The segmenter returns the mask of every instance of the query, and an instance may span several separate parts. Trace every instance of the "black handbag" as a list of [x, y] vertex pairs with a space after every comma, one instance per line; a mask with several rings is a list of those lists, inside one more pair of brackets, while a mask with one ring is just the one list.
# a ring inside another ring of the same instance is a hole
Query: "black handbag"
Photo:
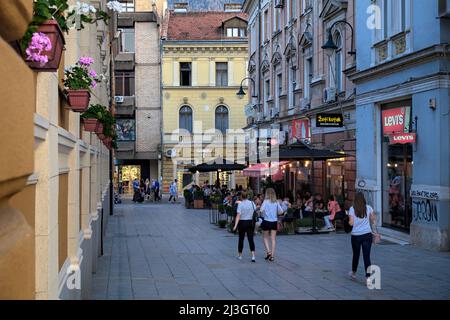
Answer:
[[347, 214], [343, 220], [344, 228], [344, 230], [347, 234], [352, 232], [353, 226], [350, 225], [349, 220], [350, 220], [348, 215]]

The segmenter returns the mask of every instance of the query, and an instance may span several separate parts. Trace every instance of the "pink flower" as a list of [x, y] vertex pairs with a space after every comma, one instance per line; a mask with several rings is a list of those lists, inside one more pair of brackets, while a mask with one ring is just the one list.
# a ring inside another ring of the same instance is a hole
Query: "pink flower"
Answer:
[[93, 78], [97, 78], [98, 75], [97, 74], [95, 71], [96, 70], [90, 70], [89, 72], [89, 76]]
[[37, 33], [33, 33], [32, 38], [26, 51], [27, 56], [27, 60], [35, 62], [39, 62], [41, 66], [45, 65], [48, 61], [48, 57], [44, 53], [51, 50], [52, 48], [51, 42], [49, 38], [43, 33], [39, 33], [35, 32]]
[[94, 63], [94, 59], [90, 57], [81, 57], [79, 60], [79, 62], [81, 65], [88, 66], [92, 65]]
[[95, 89], [97, 87], [97, 83], [98, 82], [94, 81], [91, 83], [91, 87]]

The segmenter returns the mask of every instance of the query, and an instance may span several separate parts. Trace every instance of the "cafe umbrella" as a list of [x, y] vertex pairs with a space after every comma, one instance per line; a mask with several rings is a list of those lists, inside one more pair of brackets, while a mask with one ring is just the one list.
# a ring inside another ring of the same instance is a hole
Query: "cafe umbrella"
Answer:
[[247, 167], [245, 164], [241, 164], [234, 161], [230, 161], [220, 157], [213, 160], [192, 167], [188, 170], [192, 173], [196, 173], [198, 172], [202, 173], [213, 172], [217, 172], [217, 178], [220, 186], [220, 177], [219, 172], [235, 171], [239, 171], [243, 170]]
[[[349, 155], [342, 153], [336, 152], [331, 150], [314, 148], [313, 147], [302, 142], [298, 142], [290, 145], [285, 145], [279, 146], [279, 161], [297, 161], [302, 160], [307, 161], [311, 161], [312, 166], [311, 175], [311, 190], [315, 189], [314, 188], [314, 161], [323, 161], [348, 157]], [[317, 227], [316, 215], [315, 208], [314, 204], [312, 213], [313, 217], [313, 225], [311, 230], [306, 233], [311, 234], [316, 234], [320, 233]]]

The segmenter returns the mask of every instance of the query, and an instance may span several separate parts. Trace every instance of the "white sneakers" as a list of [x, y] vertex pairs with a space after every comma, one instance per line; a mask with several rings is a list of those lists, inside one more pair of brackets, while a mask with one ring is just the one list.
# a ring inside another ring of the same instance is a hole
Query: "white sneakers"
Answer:
[[354, 272], [350, 271], [348, 274], [348, 276], [349, 276], [351, 280], [356, 280], [356, 274]]

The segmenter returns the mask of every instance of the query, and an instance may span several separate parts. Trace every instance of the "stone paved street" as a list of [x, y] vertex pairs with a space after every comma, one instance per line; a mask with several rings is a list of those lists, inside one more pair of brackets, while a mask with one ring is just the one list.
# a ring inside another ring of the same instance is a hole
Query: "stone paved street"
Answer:
[[136, 205], [126, 202], [116, 207], [114, 216], [109, 221], [105, 242], [104, 256], [100, 258], [93, 283], [92, 299], [290, 299], [450, 299], [450, 254], [422, 250], [411, 246], [405, 246], [389, 243], [376, 246], [372, 252], [372, 262], [381, 267], [382, 281], [382, 290], [368, 290], [363, 279], [362, 257], [357, 281], [348, 280], [347, 276], [351, 263], [350, 236], [346, 234], [279, 236], [276, 261], [271, 263], [264, 261], [262, 238], [258, 235], [256, 240], [258, 259], [256, 264], [251, 263], [247, 243], [245, 243], [244, 260], [236, 260], [237, 237], [209, 223], [207, 210], [186, 210], [183, 205], [163, 204], [150, 204]]

